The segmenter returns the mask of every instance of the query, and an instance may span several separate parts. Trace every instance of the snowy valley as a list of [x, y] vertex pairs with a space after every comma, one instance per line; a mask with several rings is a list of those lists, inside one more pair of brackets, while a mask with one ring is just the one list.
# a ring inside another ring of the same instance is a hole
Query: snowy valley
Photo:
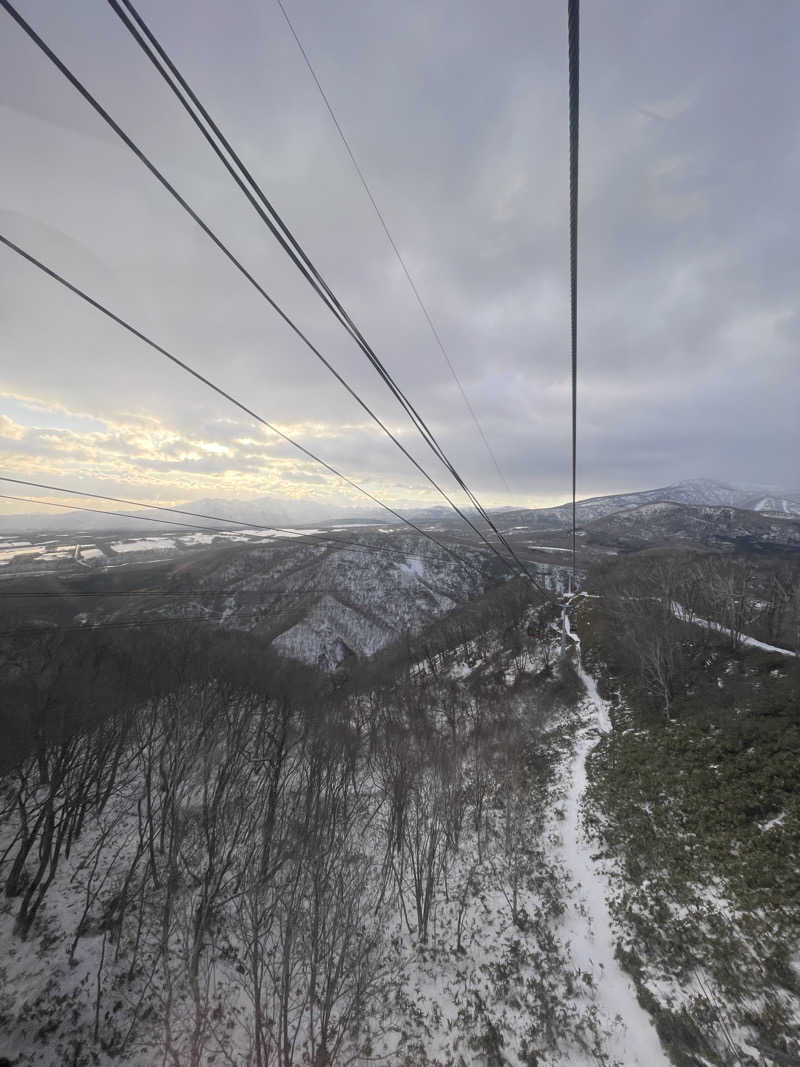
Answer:
[[800, 1056], [800, 946], [796, 875], [800, 853], [797, 716], [800, 604], [797, 551], [782, 533], [795, 522], [714, 505], [645, 501], [584, 525], [579, 558], [580, 594], [569, 596], [563, 534], [534, 532], [515, 518], [513, 536], [536, 581], [510, 577], [496, 557], [436, 529], [440, 545], [394, 529], [366, 526], [312, 527], [280, 541], [257, 530], [96, 536], [89, 548], [121, 562], [91, 566], [52, 547], [56, 573], [8, 567], [1, 586], [13, 618], [1, 641], [5, 749], [0, 764], [0, 941], [0, 1053], [19, 1065], [367, 1065], [446, 1067], [785, 1064]]

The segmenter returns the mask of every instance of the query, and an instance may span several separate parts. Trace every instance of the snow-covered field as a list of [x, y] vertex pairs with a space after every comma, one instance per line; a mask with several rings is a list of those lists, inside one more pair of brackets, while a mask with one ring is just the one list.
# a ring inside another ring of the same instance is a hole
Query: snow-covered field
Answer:
[[104, 563], [110, 567], [119, 566], [112, 561], [115, 556], [130, 557], [128, 563], [158, 551], [162, 559], [177, 556], [184, 551], [223, 543], [256, 544], [300, 539], [308, 535], [320, 535], [327, 532], [320, 529], [291, 528], [276, 530], [238, 527], [232, 530], [202, 531], [172, 536], [161, 535], [121, 537], [97, 536], [79, 543], [60, 543], [52, 538], [40, 541], [0, 539], [0, 567], [8, 567], [8, 573], [47, 573], [57, 563], [62, 571], [72, 561], [77, 570], [82, 562], [97, 567]]
[[167, 551], [175, 547], [175, 542], [173, 538], [159, 537], [152, 537], [138, 539], [112, 542], [109, 547], [118, 554], [138, 553], [156, 551]]
[[212, 544], [216, 535], [214, 534], [202, 532], [191, 533], [193, 534], [181, 535], [178, 539], [180, 543], [187, 546], [206, 545]]
[[0, 565], [7, 565], [15, 559], [20, 559], [24, 557], [35, 557], [42, 554], [42, 548], [10, 548], [0, 549]]
[[89, 547], [90, 548], [81, 548], [79, 552], [79, 559], [94, 561], [102, 560], [106, 558], [106, 555], [101, 549]]
[[51, 562], [73, 558], [75, 557], [78, 546], [74, 544], [70, 545], [60, 545], [53, 549], [45, 552], [38, 556], [38, 560], [45, 562]]
[[304, 529], [282, 528], [273, 531], [256, 528], [254, 529], [240, 529], [232, 531], [221, 531], [217, 536], [223, 539], [236, 542], [263, 541], [290, 539], [300, 538], [309, 535], [319, 535], [325, 531], [317, 529]]

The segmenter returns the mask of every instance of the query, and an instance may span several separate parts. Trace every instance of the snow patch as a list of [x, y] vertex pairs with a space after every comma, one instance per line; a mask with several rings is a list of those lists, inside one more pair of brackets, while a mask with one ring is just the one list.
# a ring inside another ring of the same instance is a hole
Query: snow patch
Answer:
[[[679, 620], [697, 625], [726, 635], [730, 637], [733, 635], [731, 630], [714, 621], [704, 619], [698, 616], [693, 612], [686, 609], [677, 602], [672, 602], [672, 612]], [[796, 652], [768, 644], [747, 635], [739, 635], [739, 640], [743, 645], [796, 658], [798, 654]]]
[[87, 560], [101, 560], [106, 558], [105, 553], [101, 550], [95, 547], [93, 548], [82, 549], [80, 552], [80, 558]]
[[173, 539], [164, 537], [153, 537], [129, 541], [112, 542], [110, 546], [115, 553], [121, 554], [165, 550], [176, 547]]
[[7, 565], [17, 558], [21, 558], [38, 556], [41, 552], [41, 548], [23, 549], [12, 549], [0, 551], [0, 565]]

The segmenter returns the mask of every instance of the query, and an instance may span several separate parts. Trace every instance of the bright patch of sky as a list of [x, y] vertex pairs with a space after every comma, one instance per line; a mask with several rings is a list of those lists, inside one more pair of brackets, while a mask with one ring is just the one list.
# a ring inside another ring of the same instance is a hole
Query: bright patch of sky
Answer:
[[0, 412], [24, 427], [47, 429], [67, 429], [76, 432], [102, 432], [108, 429], [107, 423], [91, 416], [73, 412], [59, 406], [47, 406], [46, 403], [8, 393], [0, 393]]

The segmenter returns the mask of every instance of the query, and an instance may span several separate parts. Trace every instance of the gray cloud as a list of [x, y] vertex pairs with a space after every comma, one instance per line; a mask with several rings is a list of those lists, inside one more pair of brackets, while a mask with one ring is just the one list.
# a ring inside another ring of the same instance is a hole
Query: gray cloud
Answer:
[[[642, 487], [700, 474], [735, 480], [797, 484], [798, 209], [794, 192], [800, 157], [797, 57], [800, 9], [788, 0], [757, 6], [743, 0], [630, 5], [626, 0], [600, 0], [583, 10], [579, 485], [583, 494]], [[466, 2], [322, 5], [296, 0], [289, 9], [412, 270], [518, 501], [563, 499], [569, 486], [566, 32], [563, 5]], [[425, 489], [406, 461], [364, 427], [363, 413], [9, 22], [0, 35], [0, 121], [4, 145], [2, 228], [280, 426], [306, 432], [305, 442], [350, 474], [405, 499]], [[266, 190], [483, 500], [507, 503], [447, 368], [438, 353], [276, 7], [269, 4], [163, 4], [142, 0], [141, 10], [263, 182]], [[294, 463], [293, 493], [302, 482], [313, 493], [319, 472], [248, 426], [245, 418], [4, 251], [0, 254], [3, 390], [123, 426], [149, 416], [182, 438], [228, 446], [234, 455], [151, 455], [126, 432], [112, 448], [141, 486], [179, 470], [173, 496], [183, 497], [190, 476], [242, 472], [248, 492], [256, 492], [259, 469], [274, 494], [275, 461]], [[105, 4], [49, 5], [31, 0], [21, 8], [339, 368], [396, 429], [407, 425], [363, 358], [304, 287]], [[55, 462], [38, 435], [25, 434], [5, 461], [22, 473], [26, 462]]]

